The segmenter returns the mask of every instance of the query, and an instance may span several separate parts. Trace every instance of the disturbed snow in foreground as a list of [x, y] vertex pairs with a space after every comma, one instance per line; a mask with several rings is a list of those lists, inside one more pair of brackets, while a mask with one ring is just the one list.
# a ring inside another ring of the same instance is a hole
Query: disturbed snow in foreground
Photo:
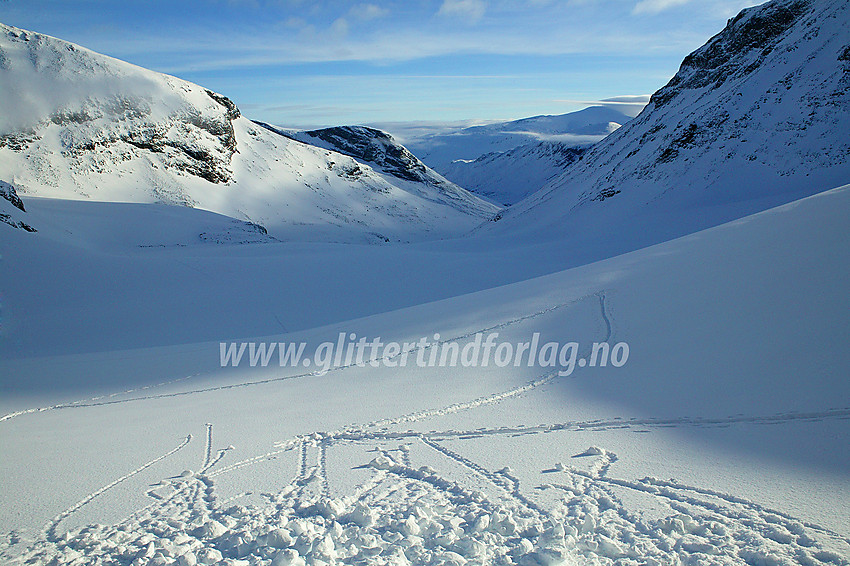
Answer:
[[[565, 378], [548, 368], [338, 368], [321, 377], [301, 368], [219, 368], [219, 343], [2, 362], [2, 445], [2, 531], [0, 557], [4, 562], [138, 564], [316, 564], [340, 562], [370, 564], [554, 564], [558, 563], [639, 564], [846, 564], [850, 555], [850, 456], [844, 448], [850, 439], [850, 388], [844, 374], [850, 355], [844, 345], [850, 271], [845, 225], [850, 189], [845, 187], [723, 226], [606, 261], [470, 295], [273, 338], [277, 341], [308, 341], [309, 349], [343, 331], [405, 342], [440, 331], [443, 341], [491, 331], [514, 343], [541, 331], [544, 340], [580, 341], [584, 357], [591, 341], [629, 342], [632, 356], [623, 368], [584, 368]], [[5, 394], [26, 380], [16, 396]]]

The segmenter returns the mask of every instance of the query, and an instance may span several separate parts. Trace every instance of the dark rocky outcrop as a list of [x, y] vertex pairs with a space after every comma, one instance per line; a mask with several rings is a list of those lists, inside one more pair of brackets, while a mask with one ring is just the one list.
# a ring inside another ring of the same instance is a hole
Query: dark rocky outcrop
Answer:
[[[26, 212], [23, 202], [17, 194], [14, 186], [4, 181], [0, 181], [0, 198], [9, 203], [0, 207], [0, 222], [4, 223], [18, 229], [28, 232], [36, 232], [36, 229], [21, 220], [16, 220], [13, 216], [12, 212], [16, 209], [21, 212]], [[9, 210], [9, 212], [2, 212], [3, 208]]]

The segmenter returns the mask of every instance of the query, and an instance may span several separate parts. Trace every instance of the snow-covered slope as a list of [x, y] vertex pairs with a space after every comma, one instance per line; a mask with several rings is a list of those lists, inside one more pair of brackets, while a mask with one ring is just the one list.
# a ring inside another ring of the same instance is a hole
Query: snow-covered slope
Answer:
[[470, 127], [446, 134], [430, 134], [406, 140], [406, 146], [427, 164], [453, 181], [463, 184], [448, 175], [450, 164], [457, 160], [474, 160], [486, 154], [506, 151], [536, 141], [560, 141], [570, 145], [584, 145], [598, 141], [632, 118], [609, 107], [593, 106], [576, 112], [552, 116], [539, 116], [512, 121]]
[[621, 238], [630, 231], [646, 245], [846, 183], [850, 178], [850, 50], [850, 3], [825, 0], [777, 0], [746, 10], [730, 21], [724, 30], [684, 60], [676, 76], [654, 95], [643, 113], [587, 152], [582, 159], [536, 193], [507, 212], [492, 230], [535, 230], [551, 234], [604, 234], [615, 225]]
[[530, 143], [502, 152], [489, 153], [473, 160], [456, 160], [444, 168], [445, 175], [470, 191], [496, 203], [509, 206], [525, 198], [555, 178], [560, 176], [567, 167], [580, 158], [587, 150], [589, 146], [580, 146], [554, 141], [542, 141]]
[[228, 98], [185, 81], [145, 70], [51, 37], [2, 25], [0, 29], [0, 89], [3, 93], [3, 107], [0, 113], [0, 179], [13, 184], [21, 195], [123, 202], [163, 202], [197, 207], [266, 226], [271, 234], [282, 239], [350, 241], [360, 242], [433, 238], [465, 232], [493, 212], [488, 206], [468, 206], [478, 200], [455, 187], [454, 192], [466, 196], [464, 208], [455, 207], [456, 198], [443, 198], [440, 187], [398, 183], [347, 156], [286, 139], [248, 121]]
[[[277, 364], [221, 368], [218, 342], [56, 357], [46, 348], [29, 360], [0, 360], [0, 562], [14, 564], [218, 564], [222, 566], [332, 564], [668, 565], [673, 564], [837, 566], [850, 560], [850, 382], [846, 378], [850, 352], [846, 347], [850, 254], [846, 232], [850, 187], [843, 187], [732, 223], [620, 257], [512, 285], [367, 318], [265, 339], [269, 342], [306, 342], [308, 353], [343, 332], [411, 344], [406, 366], [343, 364], [322, 375], [303, 367]], [[567, 378], [551, 367], [493, 366], [419, 367], [415, 357], [435, 350], [415, 344], [439, 331], [441, 341], [473, 344], [476, 333], [498, 332], [498, 340], [516, 345], [541, 332], [541, 343], [579, 341], [584, 359], [592, 342], [629, 343], [631, 355], [623, 367], [580, 367]], [[192, 266], [197, 285], [173, 287], [191, 300], [234, 254], [216, 245], [204, 256], [182, 247], [167, 253]], [[56, 252], [48, 239], [16, 232], [4, 254], [17, 266], [33, 256], [46, 264]], [[324, 261], [325, 278], [336, 278], [348, 301], [370, 300], [373, 290], [341, 280], [336, 263]], [[424, 281], [438, 278], [420, 257], [410, 256], [407, 268]], [[118, 268], [105, 257], [85, 264], [106, 276]], [[85, 273], [65, 275], [70, 301]], [[286, 256], [291, 246], [273, 244], [248, 247]], [[353, 256], [391, 249], [383, 246], [348, 246]], [[158, 326], [179, 322], [179, 309], [165, 309]], [[71, 257], [80, 251], [65, 246], [60, 253]]]
[[423, 163], [402, 145], [398, 143], [387, 133], [377, 129], [363, 126], [341, 126], [307, 131], [285, 130], [261, 123], [267, 129], [308, 144], [339, 152], [391, 177], [390, 181], [425, 199], [434, 199], [438, 202], [451, 205], [461, 210], [469, 210], [471, 214], [485, 217], [494, 215], [498, 209], [490, 203], [484, 201], [448, 180]]

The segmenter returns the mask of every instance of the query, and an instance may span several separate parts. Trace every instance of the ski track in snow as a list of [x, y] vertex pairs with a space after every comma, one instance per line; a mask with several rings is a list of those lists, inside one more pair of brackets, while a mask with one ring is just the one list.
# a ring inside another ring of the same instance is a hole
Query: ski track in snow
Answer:
[[[149, 559], [157, 555], [182, 564], [204, 556], [229, 565], [249, 556], [269, 559], [292, 551], [314, 559], [385, 563], [402, 548], [419, 563], [485, 561], [496, 563], [552, 563], [570, 556], [608, 564], [638, 559], [647, 564], [673, 564], [686, 561], [761, 564], [846, 564], [850, 540], [833, 531], [735, 495], [650, 477], [634, 481], [609, 476], [618, 458], [613, 452], [593, 447], [579, 456], [595, 457], [589, 471], [561, 465], [540, 472], [559, 476], [558, 480], [523, 489], [520, 480], [508, 467], [494, 472], [470, 457], [446, 446], [447, 441], [484, 437], [686, 426], [700, 427], [801, 422], [850, 417], [850, 407], [814, 412], [718, 417], [620, 418], [467, 430], [398, 431], [391, 427], [474, 409], [527, 393], [559, 377], [556, 370], [512, 389], [468, 401], [325, 432], [317, 431], [278, 443], [275, 450], [210, 471], [232, 447], [221, 449], [213, 458], [213, 424], [207, 423], [203, 465], [198, 473], [174, 477], [145, 491], [155, 501], [115, 526], [92, 526], [59, 534], [59, 524], [101, 494], [177, 452], [191, 441], [191, 434], [179, 446], [101, 488], [56, 517], [22, 554], [5, 553], [22, 540], [13, 532], [0, 545], [0, 557], [23, 561], [56, 558], [58, 564], [71, 561], [97, 540], [102, 551], [115, 532], [138, 533], [138, 540], [111, 548], [112, 556]], [[215, 495], [215, 478], [247, 467], [274, 462], [275, 455], [297, 449], [297, 470], [294, 479], [278, 495], [265, 495], [266, 507], [224, 506], [251, 494], [247, 491], [220, 502]], [[328, 451], [340, 445], [375, 446], [379, 455], [359, 468], [368, 468], [372, 476], [345, 496], [333, 499], [327, 461]], [[399, 440], [417, 442], [492, 485], [502, 495], [492, 499], [443, 476], [435, 469], [411, 467], [410, 444], [397, 445]], [[648, 519], [627, 508], [617, 493], [625, 491], [651, 497], [670, 510], [664, 519]], [[126, 402], [226, 389], [313, 375], [307, 374], [198, 390], [104, 402]], [[597, 296], [608, 342], [614, 335], [613, 317], [603, 292], [585, 297]], [[486, 332], [538, 316], [575, 302], [559, 305], [482, 330]], [[430, 530], [433, 542], [423, 547], [415, 536]], [[554, 501], [542, 496], [554, 489], [568, 496]], [[331, 550], [336, 539], [349, 541], [348, 550]], [[86, 406], [76, 403], [33, 411]], [[315, 466], [310, 466], [311, 451], [315, 450]], [[254, 528], [259, 536], [242, 536]]]
[[215, 457], [213, 458], [213, 423], [206, 423], [206, 441], [204, 458], [201, 469], [200, 469], [197, 476], [206, 476], [206, 472], [214, 467], [217, 463], [223, 459], [227, 452], [233, 448], [232, 446], [222, 448], [218, 450]]
[[190, 433], [177, 447], [146, 463], [85, 497], [80, 501], [55, 517], [44, 529], [49, 538], [55, 538], [58, 526], [65, 519], [96, 498], [112, 488], [174, 454], [189, 444], [192, 438]]
[[206, 437], [205, 455], [203, 464], [201, 468], [206, 468], [209, 466], [212, 459], [212, 451], [213, 429], [213, 425], [210, 423], [206, 423], [207, 434]]
[[318, 463], [319, 477], [321, 481], [321, 486], [322, 496], [327, 499], [330, 499], [330, 484], [328, 476], [327, 463], [327, 443], [323, 440], [318, 445]]
[[[175, 384], [198, 376], [200, 374], [195, 374], [155, 384], [130, 389], [120, 392], [97, 396], [82, 400], [42, 407], [26, 409], [0, 416], [0, 423], [23, 415], [68, 408], [97, 406], [129, 401], [127, 400], [120, 401], [111, 399], [121, 396]], [[111, 401], [102, 401], [109, 398]]]
[[[359, 367], [356, 363], [352, 363], [331, 367], [325, 372], [318, 370], [297, 374], [209, 387], [190, 390], [133, 397], [125, 399], [113, 399], [116, 397], [150, 389], [172, 385], [198, 375], [187, 376], [179, 379], [133, 389], [117, 393], [43, 407], [31, 408], [10, 413], [0, 417], [0, 422], [26, 415], [55, 410], [92, 407], [186, 396], [269, 384], [289, 380], [323, 376], [329, 373]], [[602, 306], [602, 314], [610, 334], [611, 326], [605, 311], [604, 292], [588, 295], [485, 328], [429, 344], [425, 349], [451, 342], [460, 341], [474, 336], [478, 333], [486, 333], [501, 329], [554, 312], [565, 307], [572, 306], [594, 296], [598, 296]], [[364, 365], [372, 361], [393, 360], [416, 353], [424, 348], [412, 347], [391, 356], [386, 356], [377, 360], [367, 360]]]

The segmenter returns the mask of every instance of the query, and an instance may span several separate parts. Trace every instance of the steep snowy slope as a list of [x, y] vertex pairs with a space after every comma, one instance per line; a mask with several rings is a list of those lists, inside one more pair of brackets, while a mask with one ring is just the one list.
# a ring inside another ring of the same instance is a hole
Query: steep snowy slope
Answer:
[[[454, 207], [455, 198], [442, 198], [439, 187], [398, 184], [349, 157], [280, 137], [248, 121], [229, 99], [193, 84], [139, 68], [44, 35], [5, 26], [0, 27], [0, 91], [4, 92], [0, 119], [0, 179], [14, 184], [21, 195], [128, 202], [163, 202], [197, 207], [266, 226], [272, 235], [284, 239], [350, 241], [361, 242], [433, 238], [467, 231], [493, 212], [487, 205]], [[465, 205], [479, 201], [466, 193]]]
[[459, 131], [446, 134], [430, 134], [406, 141], [406, 146], [427, 164], [451, 180], [463, 185], [448, 175], [450, 164], [457, 160], [474, 160], [486, 154], [506, 151], [536, 141], [561, 141], [570, 145], [584, 145], [598, 141], [631, 119], [628, 115], [607, 107], [593, 106], [576, 112], [553, 116], [539, 116], [512, 121], [465, 128]]
[[468, 190], [493, 202], [508, 206], [520, 201], [562, 174], [569, 165], [581, 158], [590, 146], [581, 146], [553, 141], [543, 141], [526, 144], [506, 151], [486, 154], [474, 160], [456, 160], [444, 168], [445, 175]]
[[653, 96], [644, 112], [591, 149], [583, 158], [538, 192], [511, 209], [492, 229], [509, 231], [528, 230], [562, 234], [604, 237], [614, 225], [619, 236], [632, 235], [645, 245], [712, 225], [850, 181], [850, 26], [850, 3], [825, 0], [777, 0], [741, 12], [724, 30], [684, 60], [677, 75]]
[[260, 124], [268, 129], [305, 143], [336, 151], [354, 158], [358, 161], [390, 176], [389, 180], [426, 199], [433, 199], [480, 216], [493, 216], [498, 208], [473, 196], [466, 190], [449, 181], [423, 163], [402, 145], [398, 143], [387, 133], [377, 129], [363, 126], [342, 126], [308, 131], [284, 130], [265, 124]]

